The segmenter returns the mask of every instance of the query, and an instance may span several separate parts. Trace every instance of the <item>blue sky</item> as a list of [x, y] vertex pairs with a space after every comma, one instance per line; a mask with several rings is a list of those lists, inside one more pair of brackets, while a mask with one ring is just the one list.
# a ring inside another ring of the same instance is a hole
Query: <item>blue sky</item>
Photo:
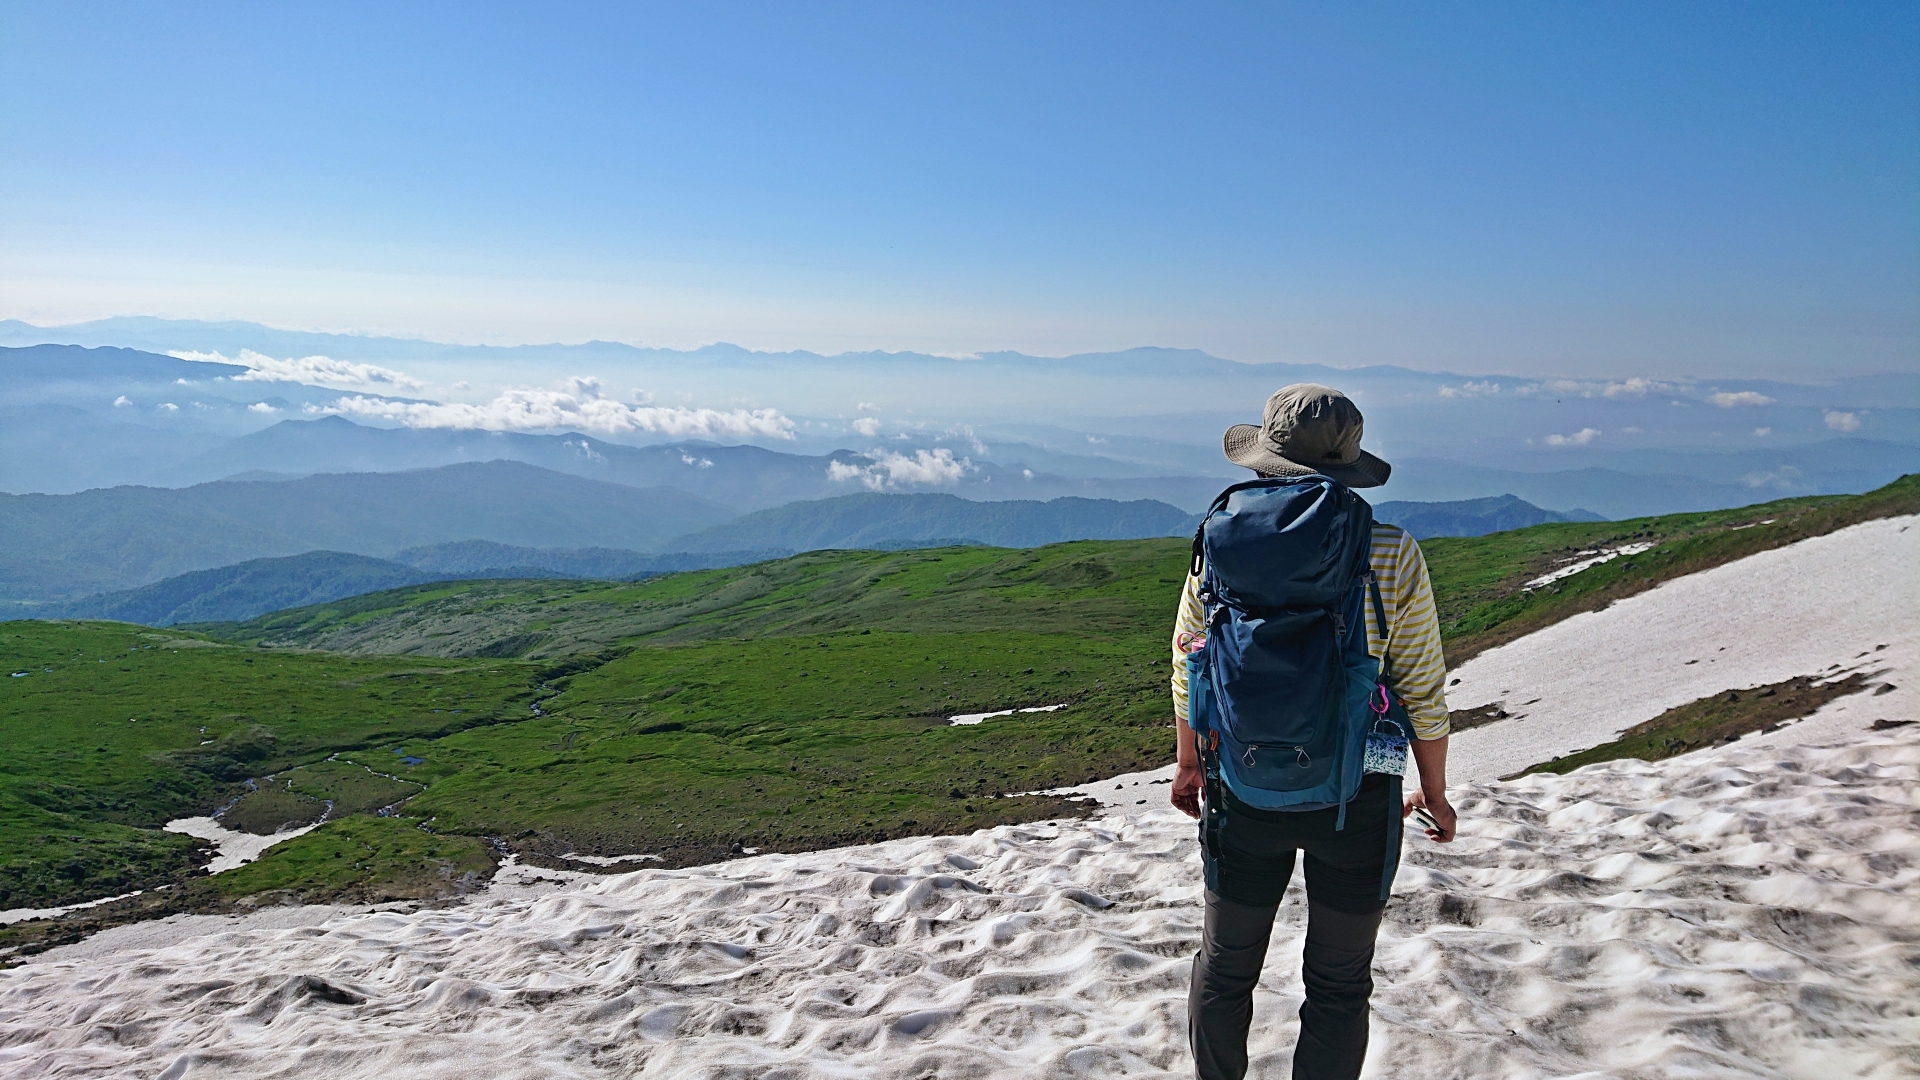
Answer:
[[49, 323], [120, 314], [221, 318], [472, 342], [615, 340], [679, 347], [724, 339], [758, 348], [1080, 351], [1148, 344], [1202, 348], [1225, 357], [1547, 375], [1819, 376], [1920, 368], [1920, 13], [1914, 4], [938, 5], [134, 5], [10, 3], [0, 20], [0, 316]]

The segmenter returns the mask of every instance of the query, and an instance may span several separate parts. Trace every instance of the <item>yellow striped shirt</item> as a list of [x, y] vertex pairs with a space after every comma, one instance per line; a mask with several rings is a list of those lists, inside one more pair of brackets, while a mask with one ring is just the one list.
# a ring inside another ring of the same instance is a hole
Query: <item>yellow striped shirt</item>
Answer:
[[[1378, 582], [1390, 632], [1382, 648], [1370, 602], [1365, 622], [1370, 654], [1383, 658], [1383, 679], [1404, 704], [1420, 740], [1438, 739], [1449, 733], [1449, 716], [1444, 693], [1446, 670], [1430, 579], [1419, 545], [1405, 530], [1393, 525], [1375, 524], [1371, 539], [1370, 564]], [[1196, 634], [1204, 629], [1204, 609], [1199, 597], [1202, 576], [1193, 574], [1185, 581], [1173, 635], [1172, 694], [1176, 716], [1187, 718], [1188, 693], [1185, 654], [1180, 645], [1182, 634]]]

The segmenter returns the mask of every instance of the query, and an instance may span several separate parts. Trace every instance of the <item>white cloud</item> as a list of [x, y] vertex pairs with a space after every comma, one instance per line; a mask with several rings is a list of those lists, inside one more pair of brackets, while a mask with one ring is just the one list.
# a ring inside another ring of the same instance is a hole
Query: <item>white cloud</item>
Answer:
[[1640, 399], [1652, 392], [1666, 392], [1673, 389], [1673, 384], [1636, 377], [1620, 381], [1548, 380], [1520, 388], [1515, 392], [1522, 396], [1544, 396], [1618, 399]]
[[180, 409], [177, 404], [170, 402], [166, 402], [161, 404], [158, 408], [165, 411], [172, 412], [176, 412]]
[[464, 391], [470, 388], [470, 384], [464, 380], [460, 380], [451, 384], [451, 388], [457, 391]]
[[956, 459], [950, 449], [939, 448], [932, 450], [918, 449], [912, 457], [887, 450], [875, 450], [866, 455], [871, 463], [865, 466], [833, 460], [828, 465], [828, 479], [837, 482], [858, 480], [867, 487], [876, 491], [905, 486], [923, 485], [942, 486], [955, 484], [977, 468], [968, 458]]
[[1444, 398], [1455, 398], [1483, 396], [1497, 394], [1502, 390], [1498, 383], [1483, 380], [1476, 382], [1470, 381], [1458, 387], [1442, 385], [1438, 393]]
[[605, 456], [597, 452], [592, 445], [583, 439], [577, 443], [570, 440], [564, 441], [563, 445], [573, 450], [583, 458], [590, 461], [606, 461]]
[[248, 405], [248, 411], [263, 414], [274, 414], [281, 410], [264, 401]]
[[1556, 447], [1567, 446], [1583, 446], [1589, 444], [1602, 434], [1600, 430], [1588, 427], [1569, 435], [1551, 434], [1545, 436], [1544, 441], [1547, 445]]
[[1860, 415], [1856, 413], [1829, 409], [1824, 411], [1824, 418], [1825, 426], [1833, 430], [1841, 432], [1852, 432], [1858, 430], [1861, 425]]
[[857, 412], [877, 412], [878, 408], [877, 404], [869, 402], [862, 402], [857, 404], [856, 409]]
[[1708, 400], [1714, 405], [1724, 408], [1733, 408], [1743, 406], [1762, 406], [1775, 403], [1775, 399], [1753, 391], [1744, 391], [1740, 392], [1717, 392], [1709, 396]]
[[397, 422], [408, 427], [527, 431], [569, 428], [604, 434], [642, 432], [684, 436], [764, 436], [791, 440], [794, 424], [776, 409], [718, 411], [706, 408], [631, 406], [599, 396], [599, 380], [578, 377], [567, 380], [565, 390], [509, 389], [485, 404], [405, 402], [360, 395], [340, 398], [324, 411], [353, 417]]
[[177, 378], [175, 381], [175, 385], [182, 386], [188, 386], [192, 385], [189, 381], [183, 378]]
[[1031, 481], [1033, 479], [1034, 475], [1033, 471], [1029, 468], [1023, 468], [1022, 472], [1024, 479]]
[[1636, 435], [1643, 433], [1643, 429], [1637, 426], [1628, 426], [1620, 429], [1623, 433]]
[[1741, 478], [1741, 482], [1751, 488], [1772, 488], [1785, 491], [1794, 489], [1802, 475], [1801, 470], [1793, 466], [1784, 465], [1776, 470], [1750, 473]]
[[851, 426], [854, 431], [862, 435], [870, 438], [877, 435], [881, 426], [880, 419], [873, 417], [860, 417], [852, 422]]
[[121, 395], [116, 397], [112, 404], [116, 408], [130, 407], [133, 403], [126, 395]]
[[1759, 438], [1768, 437], [1771, 433], [1771, 427], [1757, 427], [1752, 433], [1754, 437]]
[[190, 361], [242, 365], [250, 370], [234, 377], [234, 381], [274, 381], [291, 382], [342, 390], [392, 391], [416, 391], [423, 388], [424, 383], [399, 371], [367, 363], [337, 360], [325, 356], [279, 359], [242, 349], [236, 358], [230, 359], [217, 352], [172, 351], [167, 355]]
[[714, 464], [710, 458], [703, 456], [697, 459], [687, 452], [683, 451], [681, 457], [682, 462], [689, 466], [700, 468], [711, 468]]

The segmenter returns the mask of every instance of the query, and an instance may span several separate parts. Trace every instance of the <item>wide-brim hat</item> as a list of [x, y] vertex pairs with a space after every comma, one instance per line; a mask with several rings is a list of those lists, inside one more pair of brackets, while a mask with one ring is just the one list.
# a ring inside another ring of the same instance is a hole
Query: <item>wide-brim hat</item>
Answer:
[[1373, 487], [1386, 483], [1392, 470], [1389, 463], [1359, 448], [1365, 422], [1360, 411], [1345, 394], [1325, 386], [1303, 383], [1284, 387], [1269, 397], [1262, 425], [1240, 424], [1231, 426], [1223, 436], [1223, 450], [1228, 460], [1266, 476], [1324, 475], [1349, 487]]

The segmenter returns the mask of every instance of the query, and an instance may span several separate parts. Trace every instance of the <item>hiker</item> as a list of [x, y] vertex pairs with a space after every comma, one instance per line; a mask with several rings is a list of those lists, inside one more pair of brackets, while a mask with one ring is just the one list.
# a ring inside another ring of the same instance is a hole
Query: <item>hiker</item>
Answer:
[[[1292, 1075], [1298, 1080], [1357, 1078], [1365, 1058], [1375, 939], [1400, 853], [1402, 819], [1411, 813], [1435, 842], [1452, 841], [1456, 816], [1444, 793], [1448, 716], [1444, 695], [1445, 668], [1430, 582], [1419, 546], [1402, 528], [1373, 522], [1370, 507], [1350, 490], [1384, 484], [1391, 466], [1360, 448], [1363, 416], [1347, 396], [1324, 386], [1296, 383], [1271, 395], [1262, 425], [1234, 425], [1224, 434], [1225, 455], [1262, 478], [1233, 486], [1216, 499], [1197, 535], [1175, 627], [1172, 689], [1179, 736], [1172, 805], [1200, 821], [1205, 887], [1204, 931], [1189, 994], [1190, 1043], [1200, 1080], [1238, 1080], [1246, 1074], [1252, 1005], [1278, 906], [1303, 849], [1308, 915], [1302, 974], [1305, 995]], [[1418, 767], [1420, 787], [1402, 801], [1402, 776], [1409, 749]]]

